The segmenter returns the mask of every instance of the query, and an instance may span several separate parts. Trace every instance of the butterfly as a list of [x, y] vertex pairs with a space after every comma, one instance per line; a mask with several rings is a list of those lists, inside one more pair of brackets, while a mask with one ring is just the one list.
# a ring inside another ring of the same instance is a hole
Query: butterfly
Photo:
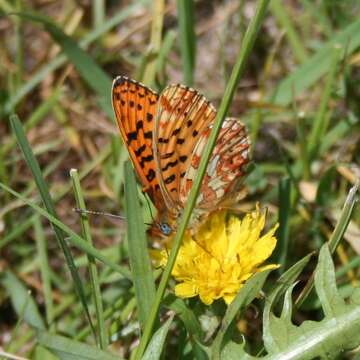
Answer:
[[[121, 136], [127, 148], [134, 167], [145, 192], [150, 198], [156, 207], [158, 215], [148, 232], [153, 236], [164, 237], [170, 236], [176, 229], [177, 221], [183, 210], [198, 169], [200, 161], [211, 131], [216, 114], [216, 110], [206, 98], [194, 89], [180, 84], [168, 86], [159, 94], [142, 84], [125, 76], [119, 76], [114, 80], [112, 90], [112, 102]], [[205, 174], [190, 223], [190, 228], [195, 229], [209, 213], [225, 206], [230, 206], [238, 201], [243, 188], [242, 182], [246, 164], [249, 162], [249, 139], [244, 125], [235, 118], [226, 118], [223, 124]]]

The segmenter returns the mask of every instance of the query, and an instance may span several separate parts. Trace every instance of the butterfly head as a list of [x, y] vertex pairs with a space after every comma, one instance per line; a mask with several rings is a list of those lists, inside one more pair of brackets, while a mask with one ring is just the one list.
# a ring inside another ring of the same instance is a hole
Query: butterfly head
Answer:
[[163, 223], [159, 223], [158, 226], [160, 231], [164, 236], [168, 236], [172, 233], [172, 229], [168, 223], [164, 222]]
[[164, 239], [169, 238], [176, 230], [176, 223], [175, 223], [168, 218], [164, 219], [159, 219], [158, 217], [152, 224], [148, 230], [148, 235], [153, 238]]

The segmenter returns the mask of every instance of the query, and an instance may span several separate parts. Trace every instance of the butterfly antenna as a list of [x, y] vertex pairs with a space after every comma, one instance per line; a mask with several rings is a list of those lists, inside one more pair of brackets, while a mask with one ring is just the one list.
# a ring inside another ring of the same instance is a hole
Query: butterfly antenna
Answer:
[[114, 218], [122, 220], [126, 220], [126, 217], [124, 216], [114, 214], [105, 212], [88, 210], [77, 208], [73, 208], [73, 212], [74, 211], [80, 214], [100, 215], [103, 216]]

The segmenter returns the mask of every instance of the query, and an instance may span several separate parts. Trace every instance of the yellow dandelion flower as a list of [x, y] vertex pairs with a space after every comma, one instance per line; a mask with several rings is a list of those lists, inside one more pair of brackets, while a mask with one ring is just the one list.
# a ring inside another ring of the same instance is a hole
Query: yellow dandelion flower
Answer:
[[[215, 300], [222, 298], [229, 305], [247, 279], [255, 273], [278, 267], [278, 265], [261, 265], [271, 254], [276, 246], [276, 239], [274, 235], [278, 225], [276, 225], [265, 234], [261, 236], [265, 223], [265, 215], [257, 209], [253, 212], [248, 214], [241, 220], [234, 216], [227, 217], [224, 211], [213, 213], [194, 235], [186, 234], [179, 252], [171, 275], [179, 282], [175, 287], [175, 295], [184, 298], [199, 296], [202, 302], [209, 305]], [[160, 266], [166, 265], [169, 250], [162, 250], [156, 257]]]

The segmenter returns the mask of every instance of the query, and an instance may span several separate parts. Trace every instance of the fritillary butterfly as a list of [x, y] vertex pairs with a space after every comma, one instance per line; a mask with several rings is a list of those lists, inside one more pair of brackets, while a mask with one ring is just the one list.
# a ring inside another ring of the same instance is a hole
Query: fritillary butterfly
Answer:
[[[126, 145], [144, 191], [148, 194], [158, 211], [158, 217], [150, 229], [150, 234], [157, 236], [169, 236], [176, 228], [176, 222], [184, 207], [194, 179], [217, 112], [206, 98], [193, 89], [182, 85], [171, 85], [165, 88], [160, 95], [142, 84], [121, 75], [114, 80], [112, 91], [112, 102], [121, 135]], [[238, 201], [245, 166], [249, 160], [249, 141], [245, 127], [240, 121], [234, 118], [227, 118], [224, 122], [208, 165], [190, 224], [190, 228], [194, 228], [206, 215], [222, 206], [230, 206]]]

